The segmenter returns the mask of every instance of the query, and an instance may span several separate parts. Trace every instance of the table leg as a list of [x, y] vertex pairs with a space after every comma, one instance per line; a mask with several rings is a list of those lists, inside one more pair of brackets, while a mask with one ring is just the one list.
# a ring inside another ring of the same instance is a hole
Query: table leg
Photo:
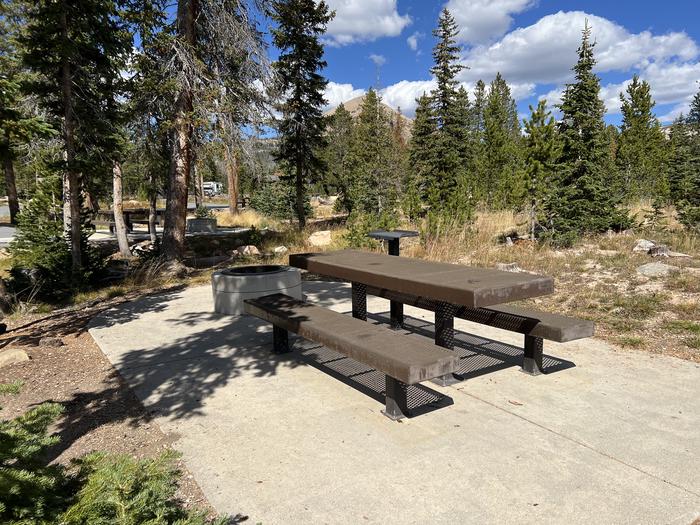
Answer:
[[382, 413], [393, 420], [400, 420], [408, 415], [407, 391], [408, 385], [386, 374], [385, 379], [386, 388], [385, 389], [385, 409]]
[[531, 375], [538, 375], [542, 373], [543, 345], [543, 338], [525, 335], [524, 346], [524, 354], [522, 367], [522, 371]]
[[286, 329], [273, 325], [273, 352], [276, 354], [280, 354], [287, 353], [291, 351], [289, 347], [288, 336], [288, 332]]
[[[454, 315], [456, 308], [454, 305], [444, 302], [437, 302], [435, 312], [435, 344], [453, 351], [454, 343]], [[433, 379], [433, 382], [441, 386], [446, 386], [460, 382], [453, 374], [449, 374]]]
[[393, 329], [399, 329], [403, 328], [403, 304], [399, 302], [395, 301], [390, 301], [390, 327]]
[[399, 239], [391, 239], [387, 241], [388, 243], [388, 254], [392, 256], [399, 256], [400, 254], [400, 248]]
[[360, 283], [352, 282], [352, 317], [366, 321], [367, 319], [367, 301], [366, 297], [367, 293], [367, 285]]

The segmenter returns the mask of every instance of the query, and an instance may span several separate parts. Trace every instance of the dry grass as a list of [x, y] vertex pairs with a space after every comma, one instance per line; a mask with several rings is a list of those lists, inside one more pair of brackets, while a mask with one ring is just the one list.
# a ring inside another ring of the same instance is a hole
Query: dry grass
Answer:
[[246, 208], [235, 214], [231, 214], [229, 210], [216, 210], [214, 213], [218, 226], [229, 227], [254, 227], [260, 229], [266, 228], [277, 229], [281, 228], [280, 222], [265, 216], [250, 208]]

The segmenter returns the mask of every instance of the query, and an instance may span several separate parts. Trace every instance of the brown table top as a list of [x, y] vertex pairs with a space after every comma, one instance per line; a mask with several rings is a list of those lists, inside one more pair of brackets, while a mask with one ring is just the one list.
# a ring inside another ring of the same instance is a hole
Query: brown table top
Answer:
[[516, 273], [444, 263], [352, 250], [320, 253], [292, 254], [289, 258], [290, 265], [319, 274], [430, 299], [474, 308], [505, 303], [548, 294], [554, 291], [553, 278], [526, 273]]

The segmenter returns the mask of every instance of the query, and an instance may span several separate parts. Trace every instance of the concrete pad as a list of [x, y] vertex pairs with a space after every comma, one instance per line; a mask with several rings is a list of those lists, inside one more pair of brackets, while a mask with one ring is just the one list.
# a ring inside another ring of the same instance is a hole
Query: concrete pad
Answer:
[[[249, 516], [251, 523], [688, 523], [700, 516], [700, 365], [638, 352], [619, 352], [594, 339], [564, 344], [545, 343], [547, 375], [533, 377], [519, 372], [521, 336], [458, 320], [456, 350], [461, 355], [466, 381], [445, 389], [431, 385], [412, 391], [413, 403], [428, 406], [446, 394], [454, 403], [396, 424], [381, 415], [383, 377], [363, 366], [311, 343], [295, 340], [295, 354], [271, 356], [271, 328], [251, 317], [235, 318], [214, 314], [210, 287], [204, 286], [141, 299], [112, 309], [93, 321], [90, 333], [183, 454], [188, 467], [218, 511]], [[349, 287], [342, 283], [303, 283], [308, 299], [341, 312], [350, 312]], [[430, 336], [433, 314], [406, 306], [408, 338]], [[367, 305], [374, 322], [388, 319], [388, 301], [371, 297]]]

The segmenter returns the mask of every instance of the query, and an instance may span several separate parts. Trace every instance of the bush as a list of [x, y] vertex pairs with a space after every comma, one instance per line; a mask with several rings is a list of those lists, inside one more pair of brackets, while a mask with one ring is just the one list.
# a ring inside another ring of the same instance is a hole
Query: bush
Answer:
[[18, 217], [17, 233], [9, 248], [12, 257], [11, 280], [10, 284], [12, 291], [22, 298], [32, 298], [37, 297], [43, 300], [61, 300], [76, 290], [97, 280], [104, 268], [104, 260], [97, 250], [88, 245], [88, 236], [92, 228], [88, 217], [83, 217], [83, 224], [81, 241], [84, 257], [83, 274], [76, 280], [72, 274], [70, 245], [63, 230], [61, 188], [60, 179], [56, 176], [49, 176], [39, 183], [36, 193], [26, 205]]
[[[207, 521], [203, 513], [186, 511], [174, 497], [177, 485], [176, 481], [180, 473], [173, 467], [177, 454], [173, 452], [167, 452], [154, 459], [136, 460], [126, 455], [108, 455], [100, 453], [89, 454], [76, 462], [79, 467], [78, 478], [86, 480], [77, 495], [76, 502], [62, 515], [62, 523], [69, 525], [104, 525], [116, 523], [123, 525], [155, 524], [204, 525]], [[222, 518], [216, 522], [223, 524], [226, 520]]]
[[[203, 525], [208, 523], [203, 512], [185, 510], [175, 496], [179, 472], [173, 465], [178, 454], [167, 452], [154, 459], [136, 460], [127, 455], [90, 454], [74, 462], [75, 468], [70, 472], [60, 465], [46, 465], [45, 450], [59, 442], [58, 436], [47, 434], [48, 427], [63, 413], [63, 407], [54, 403], [44, 403], [13, 420], [0, 422], [0, 522], [25, 525], [36, 524], [95, 525], [109, 524], [132, 525], [148, 523], [154, 525]], [[224, 517], [214, 522], [223, 525], [228, 520]]]
[[64, 409], [56, 403], [45, 403], [12, 420], [0, 422], [0, 492], [3, 496], [0, 502], [0, 521], [15, 523], [53, 523], [68, 504], [70, 491], [70, 480], [60, 465], [46, 465], [43, 460], [46, 449], [58, 442], [57, 436], [48, 436], [47, 429]]
[[[290, 182], [283, 179], [273, 182], [267, 182], [258, 187], [251, 196], [250, 206], [262, 214], [276, 219], [289, 220], [296, 218], [296, 191], [295, 186]], [[307, 217], [313, 216], [313, 212], [307, 195], [305, 201], [305, 212]]]
[[196, 218], [201, 219], [211, 219], [215, 218], [213, 210], [203, 205], [199, 205], [196, 209], [194, 214]]
[[371, 248], [377, 246], [377, 241], [366, 236], [370, 231], [381, 229], [388, 230], [395, 229], [399, 224], [396, 215], [385, 212], [380, 215], [363, 214], [356, 211], [351, 213], [348, 218], [347, 225], [348, 229], [343, 238], [350, 247], [361, 248]]

